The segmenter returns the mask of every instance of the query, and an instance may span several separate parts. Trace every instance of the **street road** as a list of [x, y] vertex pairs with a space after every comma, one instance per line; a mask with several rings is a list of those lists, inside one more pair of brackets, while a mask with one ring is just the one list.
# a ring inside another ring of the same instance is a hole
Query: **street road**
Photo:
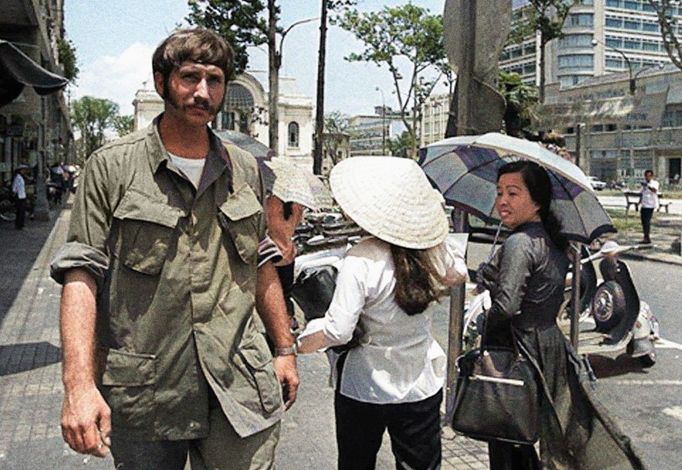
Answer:
[[[624, 356], [613, 358], [591, 356], [590, 360], [599, 378], [597, 385], [598, 396], [625, 433], [631, 438], [648, 468], [672, 470], [682, 468], [679, 459], [679, 444], [682, 440], [682, 314], [682, 267], [649, 261], [625, 260], [630, 268], [641, 299], [647, 302], [660, 322], [663, 341], [657, 346], [658, 362], [652, 369], [642, 369], [637, 361]], [[447, 348], [448, 303], [444, 302], [436, 307], [439, 311], [434, 314], [434, 331], [439, 342]], [[490, 245], [470, 244], [468, 265], [473, 268], [487, 255]]]

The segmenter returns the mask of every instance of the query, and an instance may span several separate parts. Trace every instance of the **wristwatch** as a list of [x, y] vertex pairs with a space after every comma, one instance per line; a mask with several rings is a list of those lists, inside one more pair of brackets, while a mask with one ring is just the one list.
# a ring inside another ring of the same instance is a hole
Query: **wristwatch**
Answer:
[[274, 356], [276, 357], [287, 356], [297, 356], [298, 352], [296, 343], [294, 342], [291, 346], [287, 347], [277, 348], [277, 346], [274, 350]]

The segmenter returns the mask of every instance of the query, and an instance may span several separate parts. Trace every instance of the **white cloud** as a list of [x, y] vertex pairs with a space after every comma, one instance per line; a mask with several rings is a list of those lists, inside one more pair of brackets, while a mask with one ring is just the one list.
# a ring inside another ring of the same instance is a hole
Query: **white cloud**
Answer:
[[111, 100], [119, 105], [121, 114], [125, 115], [134, 113], [132, 103], [136, 91], [141, 88], [144, 81], [149, 81], [148, 87], [152, 87], [151, 59], [155, 46], [141, 43], [133, 43], [116, 56], [100, 56], [91, 63], [81, 66], [77, 86], [73, 91], [73, 99], [88, 95]]

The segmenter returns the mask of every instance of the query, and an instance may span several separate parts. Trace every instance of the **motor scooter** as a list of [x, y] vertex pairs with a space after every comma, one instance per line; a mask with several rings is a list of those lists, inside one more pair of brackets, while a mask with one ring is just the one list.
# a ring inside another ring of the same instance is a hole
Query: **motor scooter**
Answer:
[[[621, 247], [614, 240], [604, 243], [599, 251], [583, 258], [581, 262], [581, 277], [586, 280], [582, 283], [581, 307], [578, 352], [582, 354], [615, 355], [624, 353], [633, 358], [637, 358], [644, 368], [652, 367], [656, 362], [655, 341], [660, 338], [660, 324], [648, 304], [640, 299], [629, 268], [625, 262], [618, 258], [619, 253], [642, 248], [638, 245]], [[594, 265], [594, 261], [599, 261], [599, 270], [602, 280], [599, 284]]]
[[[644, 368], [652, 367], [656, 362], [655, 342], [660, 336], [660, 325], [647, 303], [640, 300], [629, 269], [626, 263], [617, 258], [617, 254], [639, 248], [635, 246], [613, 248], [612, 244], [591, 255], [586, 249], [581, 265], [580, 307], [578, 345], [578, 353], [587, 355], [591, 354], [614, 356], [624, 353], [633, 358], [637, 358]], [[475, 295], [465, 308], [463, 324], [463, 334], [464, 350], [475, 346], [479, 338], [485, 311], [491, 307], [490, 293], [486, 290]], [[564, 332], [569, 333], [569, 317], [568, 313], [571, 309], [571, 288], [566, 288], [566, 300], [560, 311], [557, 321]], [[599, 266], [602, 280], [599, 284], [593, 262], [601, 259]], [[566, 285], [571, 286], [571, 273], [567, 277]]]

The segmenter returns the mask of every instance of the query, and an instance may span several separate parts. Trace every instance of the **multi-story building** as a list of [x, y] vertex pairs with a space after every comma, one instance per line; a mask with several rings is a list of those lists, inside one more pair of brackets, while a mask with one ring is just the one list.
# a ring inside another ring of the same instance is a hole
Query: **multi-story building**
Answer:
[[[546, 83], [558, 82], [561, 87], [573, 86], [591, 77], [609, 73], [630, 70], [634, 73], [640, 68], [670, 62], [663, 45], [655, 11], [647, 0], [579, 0], [570, 10], [563, 28], [564, 37], [550, 42], [546, 47], [546, 60], [545, 73]], [[504, 50], [499, 64], [502, 70], [519, 73], [525, 82], [539, 84], [539, 35], [531, 35], [520, 44], [509, 45]], [[528, 1], [513, 0], [513, 21], [522, 21], [529, 11]], [[671, 12], [682, 24], [682, 6], [674, 6]]]
[[446, 131], [449, 115], [449, 111], [452, 95], [448, 93], [444, 93], [431, 96], [425, 101], [421, 111], [420, 146], [425, 146], [443, 139]]
[[[44, 169], [49, 164], [62, 161], [69, 162], [74, 158], [73, 145], [73, 137], [67, 104], [62, 91], [41, 96], [32, 88], [26, 85], [20, 95], [10, 103], [0, 107], [0, 181], [5, 181], [11, 178], [13, 170], [20, 164], [27, 164], [36, 170], [36, 176], [41, 176]], [[2, 0], [0, 19], [0, 39], [6, 40], [43, 68], [60, 75], [64, 74], [59, 62], [58, 49], [59, 42], [64, 39], [63, 0]]]
[[667, 65], [663, 69], [651, 68], [643, 71], [636, 80], [634, 92], [632, 94], [628, 72], [590, 78], [571, 88], [560, 88], [558, 82], [547, 87], [543, 118], [545, 127], [557, 129], [565, 135], [567, 148], [577, 156], [580, 166], [586, 173], [596, 176], [605, 181], [631, 181], [643, 178], [645, 169], [652, 169], [662, 183], [677, 181], [682, 170], [682, 72], [673, 65]]
[[401, 118], [399, 113], [395, 112], [388, 107], [377, 106], [375, 109], [375, 114], [367, 115], [358, 115], [350, 117], [348, 132], [350, 135], [350, 152], [351, 156], [390, 155], [389, 142], [393, 139], [401, 135], [407, 129]]

